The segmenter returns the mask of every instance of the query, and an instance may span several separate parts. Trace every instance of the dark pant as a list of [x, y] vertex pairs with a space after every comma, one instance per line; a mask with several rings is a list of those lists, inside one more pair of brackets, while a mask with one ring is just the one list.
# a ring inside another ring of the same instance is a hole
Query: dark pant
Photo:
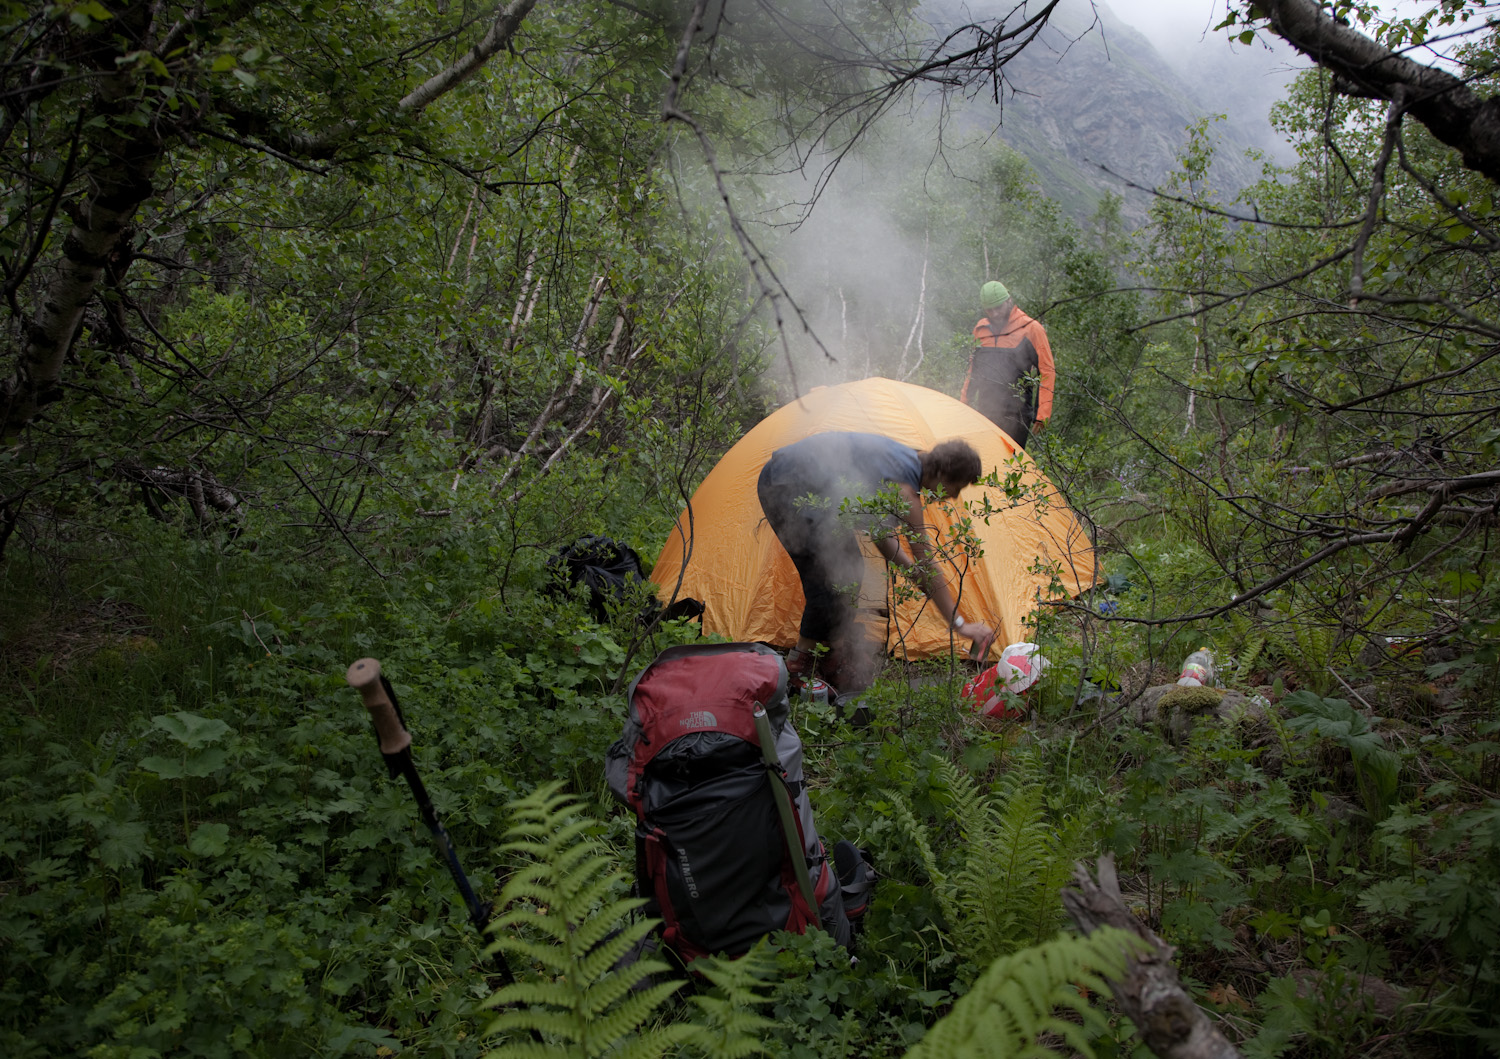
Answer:
[[764, 469], [757, 483], [757, 493], [766, 519], [798, 570], [806, 603], [798, 634], [815, 642], [828, 644], [832, 649], [820, 667], [823, 676], [843, 694], [852, 694], [868, 689], [880, 667], [880, 647], [856, 619], [858, 601], [864, 575], [865, 559], [854, 531], [839, 521], [836, 505], [821, 497], [811, 497], [795, 477], [782, 475], [774, 460]]
[[1038, 390], [1031, 380], [1037, 368], [1036, 356], [1029, 342], [1025, 342], [1024, 348], [1004, 349], [981, 347], [975, 351], [970, 378], [968, 400], [971, 406], [983, 414], [1004, 431], [1021, 447], [1025, 448], [1037, 409]]
[[812, 496], [793, 479], [779, 479], [774, 459], [761, 473], [756, 490], [767, 521], [790, 556], [798, 572], [806, 602], [799, 630], [801, 636], [826, 644], [842, 636], [853, 623], [864, 570], [864, 559], [854, 532], [838, 520], [836, 507], [826, 498]]

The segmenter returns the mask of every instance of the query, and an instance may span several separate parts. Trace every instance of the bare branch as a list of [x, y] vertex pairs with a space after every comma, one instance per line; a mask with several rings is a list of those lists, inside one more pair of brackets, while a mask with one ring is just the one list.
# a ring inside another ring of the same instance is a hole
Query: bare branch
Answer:
[[1400, 125], [1405, 112], [1405, 89], [1398, 86], [1389, 109], [1381, 150], [1374, 168], [1365, 216], [1352, 251], [1352, 272], [1349, 291], [1349, 303], [1351, 308], [1357, 307], [1364, 288], [1364, 254], [1371, 236], [1375, 228], [1385, 191], [1385, 175], [1394, 147], [1400, 136]]
[[1446, 499], [1457, 493], [1468, 492], [1500, 484], [1500, 471], [1486, 471], [1453, 478], [1404, 479], [1374, 489], [1365, 496], [1363, 502], [1368, 503], [1379, 499], [1419, 492], [1428, 492]]
[[[430, 78], [397, 102], [394, 109], [398, 116], [409, 119], [418, 115], [427, 107], [477, 72], [499, 51], [509, 45], [523, 21], [538, 0], [512, 0], [498, 15], [483, 38], [465, 53], [457, 62]], [[276, 145], [285, 153], [313, 159], [331, 157], [346, 140], [362, 127], [353, 120], [339, 123], [315, 133], [292, 133]]]
[[327, 523], [335, 529], [354, 553], [383, 581], [386, 577], [380, 570], [353, 541], [342, 523], [334, 513], [327, 506], [320, 495], [311, 487], [297, 470], [289, 461], [283, 460], [283, 464], [292, 473], [304, 490], [314, 501]]
[[1102, 163], [1093, 163], [1099, 170], [1133, 190], [1145, 192], [1155, 198], [1183, 205], [1195, 211], [1225, 218], [1236, 222], [1276, 228], [1297, 230], [1322, 231], [1355, 226], [1362, 222], [1359, 218], [1336, 222], [1301, 223], [1274, 220], [1262, 217], [1257, 209], [1249, 216], [1216, 207], [1202, 201], [1166, 192], [1157, 187], [1140, 184], [1114, 171]]
[[499, 490], [512, 479], [546, 427], [577, 391], [583, 381], [585, 360], [583, 340], [594, 322], [604, 291], [606, 278], [602, 270], [595, 278], [589, 298], [570, 347], [575, 359], [575, 367], [566, 383], [559, 383], [538, 415], [525, 439], [513, 454], [504, 472], [491, 486], [491, 492]]
[[484, 37], [458, 61], [425, 82], [399, 101], [397, 109], [406, 114], [415, 115], [479, 70], [490, 58], [511, 41], [524, 19], [536, 4], [537, 0], [512, 0], [500, 13]]

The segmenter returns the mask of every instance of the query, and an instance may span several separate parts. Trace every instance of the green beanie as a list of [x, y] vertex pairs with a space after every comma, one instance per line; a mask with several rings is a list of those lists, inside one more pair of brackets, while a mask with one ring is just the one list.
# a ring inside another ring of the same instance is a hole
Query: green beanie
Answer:
[[1010, 299], [1010, 293], [1003, 283], [996, 281], [990, 281], [983, 284], [981, 291], [981, 309], [997, 306]]

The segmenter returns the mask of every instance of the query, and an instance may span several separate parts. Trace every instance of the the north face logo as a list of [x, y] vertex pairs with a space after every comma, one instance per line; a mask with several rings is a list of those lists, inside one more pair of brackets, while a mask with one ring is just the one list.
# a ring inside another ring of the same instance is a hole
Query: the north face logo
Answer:
[[679, 722], [680, 726], [688, 729], [709, 728], [714, 728], [718, 727], [716, 716], [707, 711], [693, 711]]

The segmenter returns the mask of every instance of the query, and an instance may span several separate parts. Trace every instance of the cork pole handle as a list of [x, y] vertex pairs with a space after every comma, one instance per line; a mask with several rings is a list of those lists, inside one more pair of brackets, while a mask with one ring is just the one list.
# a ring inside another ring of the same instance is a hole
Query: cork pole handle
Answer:
[[363, 658], [350, 665], [346, 675], [347, 683], [359, 692], [375, 726], [381, 751], [385, 755], [397, 754], [410, 747], [411, 735], [404, 727], [394, 705], [382, 682], [379, 662], [373, 658]]

